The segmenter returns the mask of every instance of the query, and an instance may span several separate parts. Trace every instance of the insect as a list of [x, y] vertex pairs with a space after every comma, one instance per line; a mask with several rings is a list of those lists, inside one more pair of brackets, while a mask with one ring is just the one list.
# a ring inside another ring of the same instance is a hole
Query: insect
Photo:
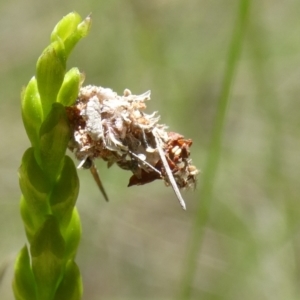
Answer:
[[89, 168], [104, 198], [108, 201], [108, 197], [103, 186], [94, 163], [94, 159], [101, 158], [107, 162], [108, 168], [114, 164], [125, 170], [131, 171], [133, 174], [129, 180], [128, 186], [147, 184], [155, 180], [160, 179], [164, 181], [166, 185], [172, 187], [183, 209], [187, 209], [179, 189], [195, 187], [198, 170], [191, 162], [189, 149], [192, 144], [192, 140], [186, 139], [180, 134], [166, 131], [166, 126], [158, 123], [159, 119], [156, 112], [149, 114], [144, 113], [146, 106], [145, 102], [150, 99], [150, 91], [140, 95], [133, 95], [127, 88], [121, 97], [110, 89], [93, 86], [87, 86], [81, 88], [77, 101], [73, 106], [66, 108], [73, 134], [68, 147], [74, 152], [75, 156], [80, 162], [78, 167]]

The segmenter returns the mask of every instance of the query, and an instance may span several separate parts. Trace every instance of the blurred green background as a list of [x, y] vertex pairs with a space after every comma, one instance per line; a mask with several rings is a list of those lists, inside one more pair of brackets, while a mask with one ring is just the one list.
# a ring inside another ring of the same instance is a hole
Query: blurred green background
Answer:
[[[162, 122], [169, 125], [170, 130], [179, 132], [195, 141], [191, 149], [194, 164], [201, 170], [196, 190], [182, 193], [187, 203], [187, 212], [182, 211], [171, 188], [166, 188], [160, 180], [145, 186], [126, 188], [130, 174], [115, 167], [108, 170], [103, 162], [99, 161], [98, 167], [111, 201], [106, 204], [88, 172], [79, 170], [81, 185], [78, 207], [82, 219], [83, 235], [77, 258], [84, 281], [84, 299], [247, 299], [300, 299], [300, 104], [299, 100], [300, 86], [300, 2], [296, 0], [276, 1], [157, 0], [67, 1], [2, 0], [0, 4], [0, 138], [0, 242], [0, 298], [12, 300], [11, 283], [14, 257], [26, 241], [22, 223], [19, 214], [19, 191], [17, 172], [23, 152], [29, 145], [20, 116], [20, 90], [34, 74], [36, 61], [41, 52], [48, 44], [51, 31], [61, 17], [74, 10], [84, 17], [92, 12], [93, 23], [90, 35], [79, 43], [69, 60], [69, 67], [78, 66], [86, 75], [85, 84], [93, 84], [111, 88], [120, 93], [127, 87], [137, 95], [151, 88], [153, 98], [148, 104], [148, 113], [158, 109]], [[216, 125], [222, 137], [220, 151], [215, 133]], [[226, 117], [224, 123], [218, 116]], [[228, 99], [227, 111], [224, 105]], [[238, 49], [242, 45], [240, 56]]]

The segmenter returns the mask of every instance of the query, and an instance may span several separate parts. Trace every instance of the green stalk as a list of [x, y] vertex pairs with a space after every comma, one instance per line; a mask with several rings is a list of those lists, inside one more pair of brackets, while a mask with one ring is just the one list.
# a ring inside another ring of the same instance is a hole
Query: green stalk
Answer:
[[198, 253], [201, 249], [204, 235], [205, 227], [208, 221], [215, 179], [217, 172], [220, 158], [223, 132], [224, 132], [224, 127], [231, 89], [234, 79], [242, 46], [243, 39], [247, 23], [250, 4], [250, 0], [240, 0], [239, 9], [237, 19], [234, 25], [233, 33], [225, 68], [223, 82], [220, 97], [218, 103], [216, 115], [214, 120], [213, 129], [210, 146], [208, 152], [207, 162], [203, 171], [202, 182], [200, 193], [200, 200], [197, 206], [186, 257], [184, 264], [184, 268], [178, 299], [190, 299], [192, 295], [192, 287], [196, 271]]
[[81, 235], [81, 228], [80, 219], [75, 206], [79, 190], [79, 182], [75, 165], [71, 159], [65, 154], [71, 134], [64, 106], [74, 104], [80, 87], [81, 75], [75, 67], [66, 73], [66, 64], [68, 56], [78, 41], [88, 33], [91, 21], [89, 17], [82, 21], [80, 16], [76, 13], [70, 13], [57, 24], [51, 35], [51, 42], [38, 59], [36, 69], [36, 76], [31, 79], [22, 94], [22, 99], [21, 103], [23, 123], [31, 145], [24, 153], [19, 171], [19, 181], [22, 194], [20, 206], [22, 219], [29, 245], [22, 248], [15, 262], [15, 273], [13, 283], [13, 288], [15, 299], [20, 300], [76, 300], [82, 298], [82, 286], [80, 272], [74, 260]]

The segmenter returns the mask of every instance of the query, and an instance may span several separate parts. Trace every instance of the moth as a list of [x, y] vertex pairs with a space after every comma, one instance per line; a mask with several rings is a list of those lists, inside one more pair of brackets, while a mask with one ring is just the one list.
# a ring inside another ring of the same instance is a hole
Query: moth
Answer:
[[130, 90], [126, 89], [121, 97], [111, 89], [89, 85], [80, 89], [79, 95], [74, 105], [66, 108], [67, 114], [72, 131], [72, 136], [69, 144], [69, 148], [80, 162], [78, 167], [89, 168], [104, 198], [108, 201], [108, 197], [103, 186], [94, 162], [95, 159], [100, 158], [107, 162], [107, 166], [110, 167], [115, 164], [121, 168], [133, 172], [128, 185], [143, 185], [159, 179], [164, 181], [166, 185], [172, 187], [183, 209], [187, 209], [179, 189], [195, 187], [198, 171], [190, 158], [190, 148], [192, 141], [177, 133], [167, 131], [167, 126], [158, 123], [160, 118], [156, 112], [149, 114], [145, 113], [146, 106], [145, 102], [150, 100], [150, 90], [140, 95], [133, 95]]

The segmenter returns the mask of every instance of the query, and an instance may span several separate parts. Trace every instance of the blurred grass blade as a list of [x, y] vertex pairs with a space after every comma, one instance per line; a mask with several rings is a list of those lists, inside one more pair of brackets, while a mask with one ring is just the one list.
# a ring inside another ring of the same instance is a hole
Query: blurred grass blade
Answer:
[[204, 233], [204, 229], [209, 217], [209, 210], [211, 203], [214, 183], [217, 172], [221, 151], [221, 144], [229, 98], [242, 47], [243, 38], [245, 34], [245, 29], [248, 22], [248, 17], [250, 4], [250, 0], [240, 0], [236, 23], [234, 25], [230, 46], [225, 68], [223, 82], [218, 104], [216, 115], [214, 121], [213, 128], [206, 166], [203, 171], [201, 191], [200, 192], [201, 198], [196, 209], [192, 231], [190, 235], [190, 242], [187, 251], [187, 256], [184, 262], [184, 266], [180, 291], [178, 295], [178, 299], [190, 299], [192, 295], [192, 287], [196, 271], [198, 254], [201, 249]]

